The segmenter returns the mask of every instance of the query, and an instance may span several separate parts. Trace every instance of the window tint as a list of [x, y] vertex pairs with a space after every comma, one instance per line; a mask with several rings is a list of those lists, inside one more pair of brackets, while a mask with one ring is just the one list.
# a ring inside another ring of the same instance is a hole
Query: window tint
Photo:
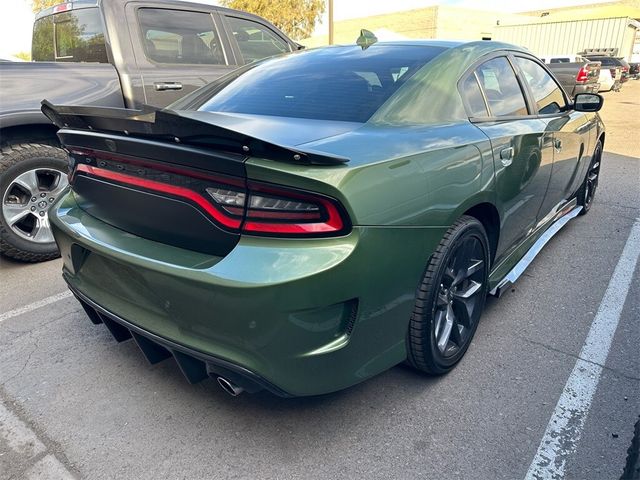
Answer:
[[214, 90], [210, 99], [200, 106], [198, 110], [228, 112], [341, 121], [366, 122], [412, 75], [444, 49], [440, 47], [384, 46], [379, 45], [364, 50], [358, 46], [340, 47], [305, 51], [261, 62], [249, 68], [238, 77]]
[[144, 50], [148, 59], [155, 62], [173, 64], [225, 64], [223, 52], [216, 33], [211, 15], [206, 13], [161, 9], [142, 8], [138, 12], [138, 17], [142, 33]]
[[469, 109], [469, 115], [473, 117], [486, 117], [488, 114], [486, 107], [476, 76], [472, 74], [466, 77], [461, 86], [461, 93]]
[[251, 21], [234, 17], [226, 17], [229, 23], [233, 34], [237, 42], [245, 63], [249, 63], [260, 59], [290, 51], [288, 44], [283, 40], [275, 35], [270, 29], [256, 22]]
[[566, 105], [563, 94], [556, 82], [552, 78], [542, 67], [533, 61], [522, 57], [516, 57], [516, 62], [518, 66], [522, 71], [525, 78], [531, 89], [540, 114], [551, 114], [563, 111]]
[[43, 17], [34, 23], [32, 54], [33, 60], [40, 61], [83, 62], [97, 62], [108, 63], [105, 38], [101, 15], [98, 8], [87, 8]]
[[510, 116], [527, 115], [527, 110], [524, 97], [513, 70], [508, 60], [504, 57], [500, 57], [487, 61], [475, 70], [479, 80], [493, 116]]

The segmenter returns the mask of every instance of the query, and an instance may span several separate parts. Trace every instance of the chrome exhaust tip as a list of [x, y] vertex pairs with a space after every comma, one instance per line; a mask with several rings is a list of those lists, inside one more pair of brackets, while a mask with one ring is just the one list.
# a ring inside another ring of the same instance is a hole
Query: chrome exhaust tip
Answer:
[[230, 395], [235, 397], [241, 394], [244, 390], [243, 388], [236, 385], [223, 377], [217, 377], [217, 381], [221, 388]]

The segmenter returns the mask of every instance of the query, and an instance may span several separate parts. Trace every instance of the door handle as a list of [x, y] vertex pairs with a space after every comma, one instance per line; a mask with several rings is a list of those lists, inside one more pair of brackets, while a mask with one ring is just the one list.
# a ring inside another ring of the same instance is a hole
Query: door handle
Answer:
[[183, 87], [181, 82], [155, 82], [154, 85], [154, 89], [157, 91], [177, 90], [181, 90]]
[[511, 165], [513, 161], [514, 153], [514, 148], [512, 147], [507, 147], [509, 148], [505, 148], [500, 151], [500, 159], [503, 165], [503, 166], [507, 167]]
[[562, 141], [558, 139], [557, 138], [554, 142], [554, 146], [557, 151], [561, 151], [562, 149]]

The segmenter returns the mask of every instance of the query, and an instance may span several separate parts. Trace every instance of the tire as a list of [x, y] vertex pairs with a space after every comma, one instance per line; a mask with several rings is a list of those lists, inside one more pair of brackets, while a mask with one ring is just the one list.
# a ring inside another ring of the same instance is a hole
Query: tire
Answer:
[[48, 210], [52, 202], [58, 199], [67, 186], [68, 156], [64, 150], [54, 145], [35, 143], [3, 144], [0, 153], [0, 254], [17, 260], [28, 262], [38, 262], [57, 258], [59, 253], [51, 232], [48, 220]]
[[627, 457], [625, 466], [620, 480], [640, 480], [640, 418], [635, 424], [634, 431], [634, 435], [632, 442], [627, 451]]
[[[449, 228], [429, 261], [422, 281], [417, 291], [414, 308], [409, 324], [407, 339], [408, 363], [419, 371], [434, 375], [440, 375], [449, 372], [463, 357], [475, 333], [488, 291], [488, 277], [490, 265], [489, 245], [485, 229], [475, 217], [463, 216]], [[470, 293], [468, 299], [462, 298]], [[454, 323], [449, 327], [450, 319]]]
[[597, 189], [602, 157], [602, 144], [600, 140], [597, 141], [585, 178], [576, 195], [578, 205], [583, 207], [579, 214], [580, 215], [586, 215], [592, 207]]

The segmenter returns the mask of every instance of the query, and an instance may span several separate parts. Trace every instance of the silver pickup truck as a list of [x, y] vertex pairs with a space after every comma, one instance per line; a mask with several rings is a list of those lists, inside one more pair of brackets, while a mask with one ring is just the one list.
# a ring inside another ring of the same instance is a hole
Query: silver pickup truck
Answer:
[[48, 207], [67, 185], [67, 153], [59, 147], [55, 128], [40, 110], [42, 100], [46, 99], [56, 104], [92, 105], [122, 108], [139, 108], [145, 104], [162, 107], [241, 66], [262, 58], [302, 48], [266, 20], [248, 13], [207, 5], [171, 0], [79, 0], [60, 4], [42, 11], [36, 15], [33, 32], [32, 51], [33, 62], [1, 62], [0, 68], [0, 254], [22, 261], [39, 261], [55, 258], [58, 253], [48, 222]]

